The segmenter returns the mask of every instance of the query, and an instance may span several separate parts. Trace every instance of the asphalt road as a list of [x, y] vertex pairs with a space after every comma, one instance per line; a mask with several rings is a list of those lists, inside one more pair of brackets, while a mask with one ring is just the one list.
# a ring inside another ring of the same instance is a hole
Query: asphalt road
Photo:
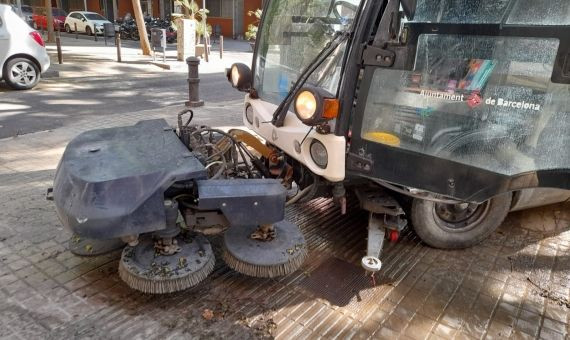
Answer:
[[[178, 73], [147, 73], [137, 74], [130, 73], [118, 76], [43, 79], [37, 87], [30, 91], [11, 91], [4, 82], [0, 82], [0, 139], [30, 133], [58, 128], [77, 121], [87, 116], [96, 115], [104, 116], [110, 114], [137, 112], [143, 110], [158, 109], [180, 104], [187, 100], [188, 93], [186, 75]], [[227, 83], [224, 73], [202, 74], [200, 86], [201, 99], [208, 103], [239, 99], [244, 97]]]

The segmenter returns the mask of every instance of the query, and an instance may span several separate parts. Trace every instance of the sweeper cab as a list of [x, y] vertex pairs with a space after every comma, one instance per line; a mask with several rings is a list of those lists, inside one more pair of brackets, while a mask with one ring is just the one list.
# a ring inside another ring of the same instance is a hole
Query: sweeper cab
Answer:
[[76, 235], [70, 241], [75, 254], [92, 254], [125, 244], [119, 267], [120, 277], [131, 287], [147, 293], [169, 293], [198, 284], [213, 270], [215, 259], [207, 235], [223, 234], [223, 260], [237, 272], [258, 277], [276, 277], [299, 269], [307, 255], [306, 241], [297, 226], [283, 219], [285, 206], [324, 196], [331, 197], [345, 213], [348, 200], [358, 200], [360, 207], [370, 213], [367, 249], [363, 251], [362, 266], [371, 273], [381, 270], [381, 252], [385, 239], [397, 240], [400, 232], [410, 224], [426, 244], [444, 249], [469, 247], [486, 239], [511, 211], [570, 199], [570, 15], [570, 5], [564, 2], [467, 0], [455, 2], [398, 0], [378, 1], [343, 0], [317, 1], [270, 0], [265, 3], [251, 66], [235, 63], [226, 74], [233, 87], [245, 93], [243, 120], [246, 129], [222, 130], [200, 125], [189, 110], [180, 113], [175, 130], [162, 120], [143, 121], [133, 126], [87, 131], [70, 142], [57, 169], [52, 196], [62, 223]]

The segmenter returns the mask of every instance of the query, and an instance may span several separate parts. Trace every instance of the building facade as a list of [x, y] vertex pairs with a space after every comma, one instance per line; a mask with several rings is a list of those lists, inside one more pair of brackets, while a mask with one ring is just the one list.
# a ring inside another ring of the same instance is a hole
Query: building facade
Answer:
[[[207, 22], [212, 26], [214, 32], [219, 32], [226, 37], [243, 38], [248, 26], [258, 20], [253, 16], [248, 15], [249, 11], [254, 11], [263, 6], [263, 0], [194, 0], [202, 8], [204, 4], [209, 11]], [[60, 8], [68, 12], [73, 11], [89, 11], [96, 12], [104, 16], [113, 21], [123, 17], [128, 13], [133, 14], [132, 0], [51, 0], [53, 7]], [[156, 17], [165, 18], [169, 13], [183, 13], [181, 6], [173, 0], [140, 0], [143, 13]], [[44, 7], [46, 0], [4, 0], [15, 4], [19, 2], [23, 5], [29, 5], [33, 7]]]
[[[253, 16], [249, 16], [248, 13], [257, 9], [262, 8], [263, 4], [263, 0], [195, 0], [196, 4], [202, 8], [204, 5], [203, 1], [206, 1], [206, 7], [209, 11], [207, 21], [211, 25], [215, 32], [219, 30], [223, 36], [238, 38], [243, 38], [248, 26], [258, 20]], [[173, 2], [173, 8], [175, 12], [182, 13], [182, 9]]]

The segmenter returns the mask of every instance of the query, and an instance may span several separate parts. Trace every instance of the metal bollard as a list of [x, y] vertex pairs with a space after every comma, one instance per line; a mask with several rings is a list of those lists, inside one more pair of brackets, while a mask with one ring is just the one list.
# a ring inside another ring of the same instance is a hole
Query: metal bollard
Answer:
[[115, 42], [117, 49], [117, 62], [122, 62], [121, 51], [121, 42], [120, 33], [116, 33], [115, 36]]
[[220, 46], [220, 59], [223, 59], [223, 47], [224, 37], [220, 35], [219, 44], [220, 44], [219, 48]]
[[199, 99], [199, 82], [200, 82], [198, 68], [200, 63], [200, 59], [195, 57], [189, 57], [185, 60], [188, 66], [188, 78], [189, 100], [185, 104], [189, 107], [196, 107], [203, 106], [204, 102]]
[[97, 42], [98, 40], [97, 31], [96, 33], [96, 28], [94, 25], [94, 33], [93, 31], [94, 35], [94, 41]]
[[75, 38], [78, 39], [79, 39], [78, 34], [77, 23], [74, 23], [75, 34]]
[[56, 44], [57, 48], [58, 62], [59, 64], [63, 64], [62, 50], [61, 46], [60, 31], [58, 31], [56, 37]]
[[208, 36], [206, 33], [204, 36], [204, 57], [206, 62], [209, 62], [209, 50], [208, 45], [209, 47], [209, 41]]

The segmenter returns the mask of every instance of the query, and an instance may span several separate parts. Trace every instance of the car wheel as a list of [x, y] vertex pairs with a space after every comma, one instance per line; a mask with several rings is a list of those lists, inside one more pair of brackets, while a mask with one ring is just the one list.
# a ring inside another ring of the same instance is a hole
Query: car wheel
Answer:
[[24, 90], [33, 88], [40, 81], [40, 68], [32, 61], [25, 58], [14, 58], [6, 63], [4, 71], [6, 83], [12, 88], [18, 90]]
[[90, 26], [86, 26], [86, 28], [85, 33], [90, 36], [92, 35], [92, 31]]
[[72, 33], [71, 28], [68, 23], [67, 25], [66, 23], [65, 27], [65, 31], [68, 33]]
[[493, 198], [480, 204], [463, 203], [455, 204], [446, 204], [420, 199], [414, 199], [411, 212], [411, 218], [414, 229], [420, 238], [429, 245], [436, 248], [449, 249], [459, 249], [473, 246], [481, 242], [497, 229], [505, 219], [511, 207], [512, 199], [512, 193], [507, 193]]

